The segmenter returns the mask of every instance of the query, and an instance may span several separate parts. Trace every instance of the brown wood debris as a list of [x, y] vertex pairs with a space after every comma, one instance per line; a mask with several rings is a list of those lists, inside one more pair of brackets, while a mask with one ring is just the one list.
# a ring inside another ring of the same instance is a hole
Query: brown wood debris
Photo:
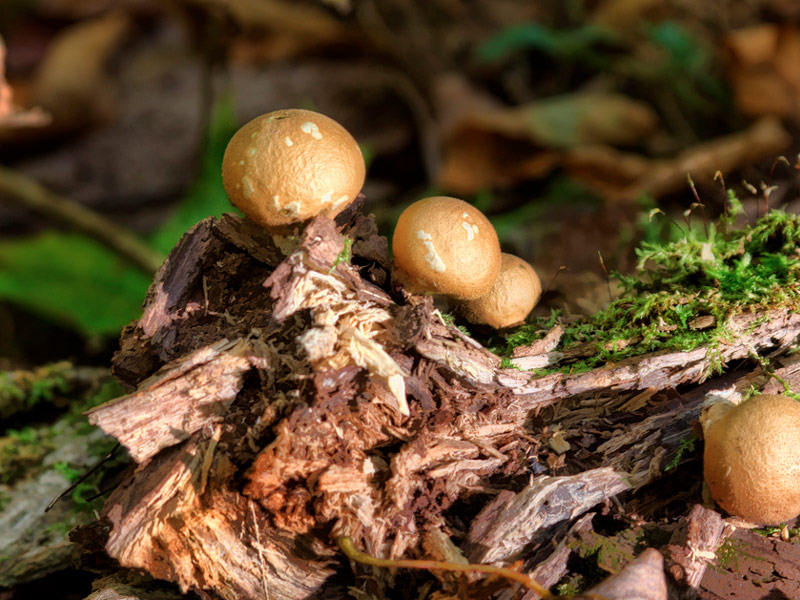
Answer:
[[[433, 585], [440, 597], [453, 597], [471, 585], [477, 598], [506, 593], [513, 587], [468, 576], [415, 573], [399, 584], [396, 573], [348, 563], [336, 552], [335, 537], [347, 535], [362, 551], [385, 558], [426, 557], [505, 564], [519, 560], [551, 586], [567, 572], [574, 541], [591, 530], [597, 511], [630, 520], [621, 503], [642, 512], [653, 502], [635, 494], [646, 486], [659, 484], [683, 459], [680, 454], [708, 390], [734, 385], [743, 390], [766, 382], [761, 372], [746, 366], [704, 382], [712, 360], [724, 364], [766, 350], [780, 354], [800, 335], [800, 315], [777, 310], [767, 315], [744, 314], [731, 322], [731, 339], [712, 356], [708, 349], [647, 355], [579, 374], [537, 376], [532, 372], [501, 368], [499, 358], [442, 320], [429, 298], [409, 296], [389, 287], [386, 240], [377, 235], [374, 220], [352, 212], [337, 223], [320, 217], [279, 245], [251, 223], [230, 215], [201, 222], [184, 236], [153, 280], [141, 320], [125, 329], [113, 371], [132, 393], [91, 411], [89, 419], [122, 442], [138, 465], [107, 500], [104, 517], [111, 523], [105, 550], [122, 565], [225, 599], [344, 597], [348, 585], [367, 595], [382, 596], [395, 586]], [[702, 566], [725, 536], [698, 534], [694, 511], [682, 538], [678, 535], [664, 548], [676, 587], [701, 589]], [[631, 548], [628, 556], [641, 555], [636, 568], [661, 573], [660, 555]], [[550, 352], [562, 333], [555, 329], [547, 342], [529, 352]], [[345, 235], [351, 239], [352, 259], [345, 255]]]

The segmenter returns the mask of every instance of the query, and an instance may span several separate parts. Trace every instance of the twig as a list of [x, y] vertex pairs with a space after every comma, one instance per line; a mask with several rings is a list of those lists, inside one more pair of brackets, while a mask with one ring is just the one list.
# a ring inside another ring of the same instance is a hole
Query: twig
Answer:
[[[71, 485], [52, 500], [47, 506], [44, 511], [45, 513], [50, 511], [61, 499], [65, 497], [74, 490], [99, 468], [113, 458], [121, 446], [121, 443], [116, 443], [110, 452], [96, 464], [87, 470]], [[93, 499], [106, 493], [105, 491], [91, 498]]]
[[149, 274], [154, 274], [163, 261], [163, 256], [148, 246], [132, 233], [89, 209], [68, 199], [53, 193], [31, 179], [5, 167], [0, 167], [0, 195], [23, 207], [31, 209], [89, 236], [116, 252], [132, 264]]

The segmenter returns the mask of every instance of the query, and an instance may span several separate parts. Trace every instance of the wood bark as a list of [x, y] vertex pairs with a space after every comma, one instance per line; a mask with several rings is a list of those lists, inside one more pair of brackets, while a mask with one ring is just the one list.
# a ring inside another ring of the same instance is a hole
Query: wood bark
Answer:
[[[249, 222], [232, 216], [205, 220], [187, 233], [160, 269], [148, 293], [142, 318], [125, 330], [113, 371], [132, 393], [91, 411], [89, 419], [121, 442], [139, 465], [107, 501], [105, 513], [111, 524], [105, 550], [121, 564], [226, 599], [338, 597], [351, 584], [371, 594], [383, 594], [395, 584], [393, 573], [347, 564], [335, 550], [334, 538], [347, 534], [361, 550], [380, 557], [424, 556], [442, 535], [461, 540], [456, 551], [472, 561], [505, 563], [545, 553], [553, 535], [566, 536], [570, 521], [627, 490], [628, 496], [661, 478], [690, 434], [706, 392], [720, 387], [765, 385], [761, 371], [740, 361], [762, 353], [782, 354], [800, 336], [800, 316], [788, 310], [741, 314], [730, 321], [731, 339], [717, 347], [645, 355], [584, 373], [545, 375], [500, 366], [500, 359], [441, 318], [431, 300], [388, 287], [390, 267], [385, 243], [369, 218], [350, 213], [339, 224], [317, 217], [295, 238], [283, 239], [284, 254], [269, 236]], [[461, 584], [452, 575], [437, 575], [439, 586], [453, 595]], [[709, 380], [713, 367], [739, 361], [741, 367]], [[555, 545], [550, 572], [560, 572], [565, 548]], [[682, 585], [699, 586], [696, 576], [686, 573]], [[344, 235], [352, 240], [352, 260], [347, 260]]]

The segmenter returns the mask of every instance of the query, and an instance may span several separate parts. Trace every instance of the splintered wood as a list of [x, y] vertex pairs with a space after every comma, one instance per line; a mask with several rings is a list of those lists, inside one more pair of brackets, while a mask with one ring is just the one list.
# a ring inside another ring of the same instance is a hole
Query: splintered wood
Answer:
[[[104, 516], [110, 524], [105, 548], [120, 564], [226, 600], [347, 597], [348, 586], [378, 598], [398, 584], [394, 572], [346, 562], [336, 549], [335, 538], [348, 535], [362, 551], [384, 558], [440, 556], [455, 562], [521, 563], [553, 584], [566, 572], [573, 538], [592, 530], [592, 516], [573, 521], [592, 509], [625, 517], [622, 500], [643, 508], [651, 501], [634, 495], [683, 461], [681, 454], [706, 392], [717, 387], [763, 385], [756, 370], [742, 369], [703, 383], [711, 359], [724, 363], [768, 349], [778, 354], [800, 335], [800, 316], [789, 312], [741, 316], [731, 323], [732, 338], [712, 357], [707, 349], [648, 355], [582, 374], [537, 376], [533, 372], [501, 368], [499, 358], [441, 319], [430, 298], [409, 296], [388, 287], [390, 267], [385, 239], [377, 235], [374, 220], [350, 211], [338, 225], [324, 217], [313, 220], [299, 236], [282, 239], [280, 246], [250, 222], [229, 215], [203, 221], [185, 235], [156, 276], [148, 294], [141, 320], [125, 329], [113, 371], [132, 393], [90, 411], [89, 420], [119, 440], [138, 464], [106, 502]], [[675, 572], [672, 584], [700, 589], [699, 574], [724, 536], [704, 542], [691, 532], [664, 549]], [[413, 572], [403, 586], [427, 586], [444, 598], [456, 596], [468, 580], [480, 598], [514, 588], [474, 576]], [[528, 358], [552, 351], [561, 334], [557, 330], [543, 343], [517, 356]], [[630, 568], [661, 573], [660, 555], [648, 553]]]

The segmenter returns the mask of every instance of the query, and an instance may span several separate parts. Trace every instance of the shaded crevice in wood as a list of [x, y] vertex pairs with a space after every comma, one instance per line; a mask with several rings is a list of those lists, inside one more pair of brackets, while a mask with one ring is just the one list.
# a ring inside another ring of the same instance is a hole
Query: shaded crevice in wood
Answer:
[[[705, 381], [713, 366], [762, 352], [786, 350], [800, 334], [800, 316], [787, 311], [739, 315], [729, 322], [730, 341], [715, 348], [641, 356], [581, 374], [544, 376], [500, 367], [500, 359], [441, 319], [429, 298], [407, 297], [376, 285], [386, 277], [385, 241], [377, 235], [373, 221], [357, 216], [340, 230], [326, 218], [313, 219], [285, 257], [263, 233], [245, 220], [227, 216], [203, 221], [186, 234], [157, 275], [146, 301], [142, 321], [125, 329], [114, 372], [137, 391], [91, 412], [91, 419], [123, 442], [141, 465], [109, 499], [105, 511], [113, 526], [106, 550], [121, 563], [178, 583], [184, 589], [208, 589], [225, 600], [256, 598], [303, 598], [330, 593], [328, 578], [343, 567], [333, 562], [335, 536], [348, 535], [364, 552], [383, 557], [422, 556], [436, 533], [451, 534], [452, 507], [470, 506], [469, 529], [461, 532], [461, 551], [469, 560], [505, 562], [522, 558], [556, 529], [564, 535], [570, 521], [625, 489], [633, 491], [659, 479], [691, 431], [705, 392], [718, 387], [750, 385], [756, 375], [746, 368]], [[401, 373], [411, 415], [403, 416], [378, 362], [335, 353], [354, 340], [335, 337], [343, 314]], [[373, 570], [363, 589], [380, 596], [392, 583], [392, 573]], [[340, 260], [345, 236], [352, 238], [353, 262]], [[439, 578], [445, 593], [457, 593], [458, 579]], [[337, 368], [311, 367], [311, 351], [315, 361], [334, 360]], [[381, 326], [369, 329], [362, 320], [377, 315]], [[563, 562], [564, 548], [552, 562], [554, 573]], [[556, 453], [555, 436], [568, 445]], [[305, 336], [312, 328], [320, 330], [314, 341]]]

